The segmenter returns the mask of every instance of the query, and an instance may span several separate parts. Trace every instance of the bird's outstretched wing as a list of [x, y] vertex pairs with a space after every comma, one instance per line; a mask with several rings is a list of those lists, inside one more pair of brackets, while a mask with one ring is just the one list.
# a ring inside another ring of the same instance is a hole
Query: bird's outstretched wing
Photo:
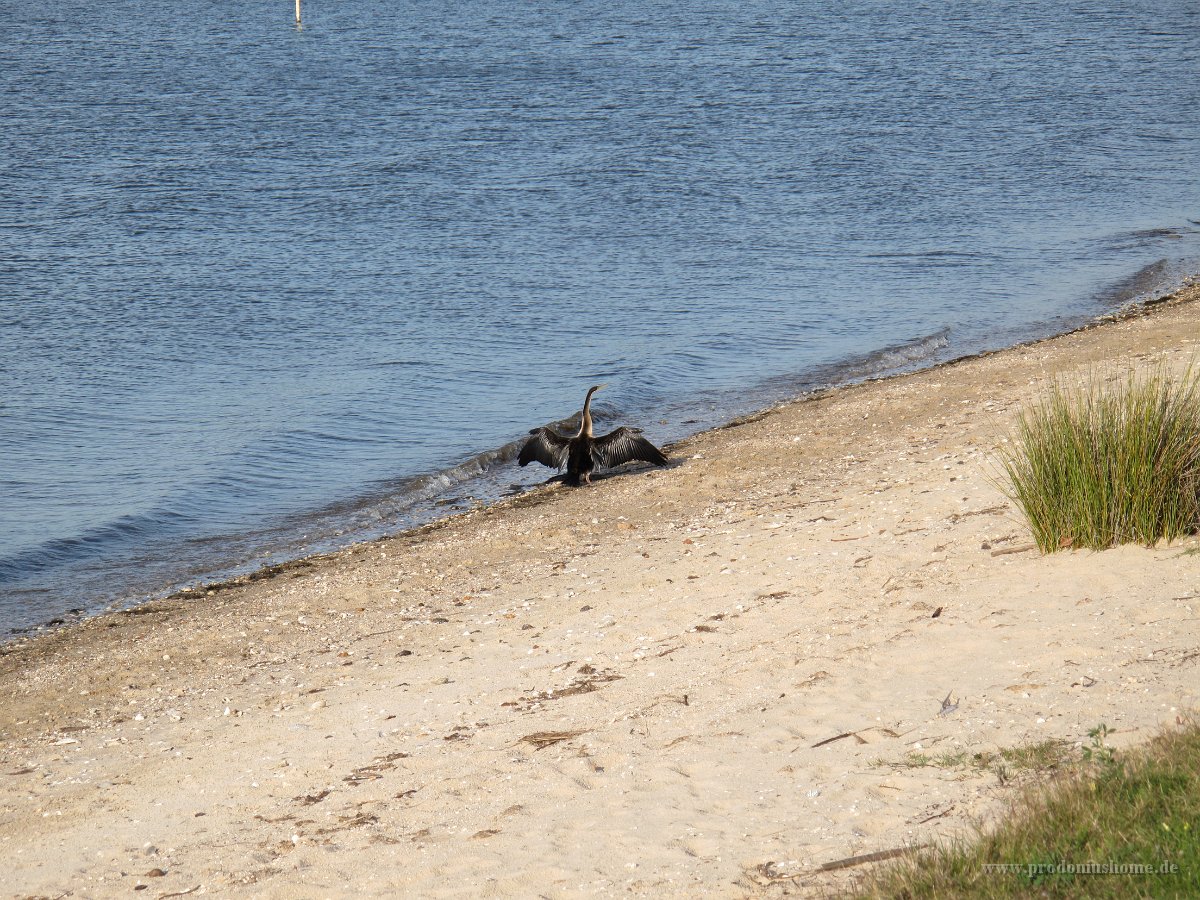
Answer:
[[523, 467], [533, 460], [553, 468], [561, 468], [567, 463], [569, 438], [565, 437], [548, 427], [541, 427], [530, 430], [531, 436], [521, 448], [518, 458], [519, 465]]
[[659, 466], [666, 465], [668, 460], [662, 452], [645, 438], [641, 437], [641, 430], [633, 427], [622, 426], [610, 433], [595, 439], [592, 449], [593, 460], [599, 465], [607, 467], [614, 467], [626, 462], [637, 460], [649, 462]]

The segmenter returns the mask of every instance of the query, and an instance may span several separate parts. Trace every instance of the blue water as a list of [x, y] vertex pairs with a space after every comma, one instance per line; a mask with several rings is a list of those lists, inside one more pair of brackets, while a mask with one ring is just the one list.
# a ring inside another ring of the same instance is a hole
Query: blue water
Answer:
[[589, 383], [610, 381], [600, 427], [620, 418], [664, 442], [804, 387], [1050, 334], [1200, 267], [1200, 5], [1167, 2], [991, 3], [658, 2], [446, 3], [305, 0], [305, 27], [295, 28], [292, 5], [64, 0], [53, 4], [0, 2], [5, 38], [0, 75], [0, 632], [399, 528], [429, 514], [541, 481], [549, 471], [518, 470], [500, 449], [533, 426], [575, 412]]

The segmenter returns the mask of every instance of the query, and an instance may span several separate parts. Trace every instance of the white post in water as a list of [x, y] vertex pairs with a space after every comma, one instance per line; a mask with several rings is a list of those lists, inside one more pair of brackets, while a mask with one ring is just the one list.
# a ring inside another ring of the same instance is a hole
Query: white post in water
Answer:
[[297, 26], [302, 25], [301, 14], [301, 0], [295, 0], [295, 19]]

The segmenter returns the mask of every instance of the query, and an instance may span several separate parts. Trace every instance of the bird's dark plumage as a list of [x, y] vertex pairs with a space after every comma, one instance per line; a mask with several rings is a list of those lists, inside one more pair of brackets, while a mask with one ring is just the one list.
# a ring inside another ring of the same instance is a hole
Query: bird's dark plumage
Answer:
[[608, 434], [598, 437], [593, 436], [590, 408], [592, 395], [605, 385], [597, 385], [590, 389], [585, 400], [579, 432], [571, 437], [560, 434], [549, 426], [530, 430], [531, 436], [521, 448], [518, 458], [520, 466], [536, 461], [552, 468], [566, 468], [566, 484], [590, 483], [591, 473], [598, 467], [610, 468], [632, 461], [645, 461], [661, 466], [667, 463], [666, 455], [641, 435], [641, 429], [625, 426], [621, 426]]

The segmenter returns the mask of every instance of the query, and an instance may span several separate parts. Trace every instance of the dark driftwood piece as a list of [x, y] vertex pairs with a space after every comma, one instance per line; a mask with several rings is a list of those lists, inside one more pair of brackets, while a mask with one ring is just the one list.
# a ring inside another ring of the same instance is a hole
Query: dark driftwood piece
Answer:
[[846, 858], [826, 863], [820, 866], [817, 871], [824, 872], [842, 869], [868, 863], [882, 861], [914, 852], [929, 846], [928, 844], [913, 846], [880, 851]]

